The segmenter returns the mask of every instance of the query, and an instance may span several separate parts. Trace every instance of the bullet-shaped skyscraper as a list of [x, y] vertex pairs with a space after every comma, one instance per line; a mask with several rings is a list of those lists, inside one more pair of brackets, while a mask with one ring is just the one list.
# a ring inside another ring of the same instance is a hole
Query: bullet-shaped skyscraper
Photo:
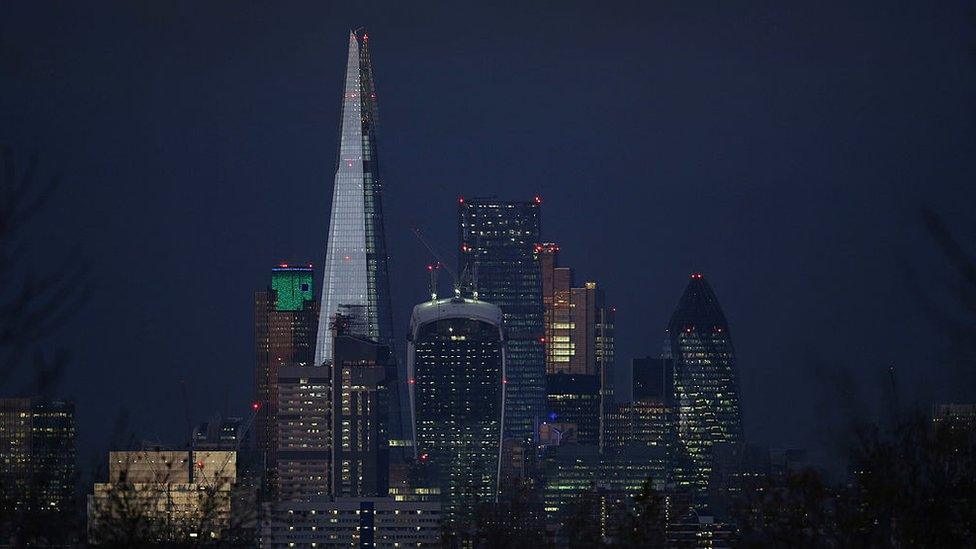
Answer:
[[742, 430], [736, 357], [727, 320], [712, 289], [702, 274], [694, 273], [691, 278], [668, 325], [668, 336], [665, 347], [665, 358], [673, 359], [674, 375], [674, 401], [678, 411], [678, 459], [685, 462], [677, 472], [680, 481], [693, 487], [700, 496], [706, 493], [711, 470], [712, 448], [715, 444], [740, 442]]
[[541, 241], [541, 198], [525, 201], [509, 201], [487, 198], [459, 198], [459, 272], [464, 274], [473, 282], [476, 298], [499, 306], [503, 314], [508, 343], [506, 421], [506, 436], [522, 441], [534, 439], [537, 426], [545, 417], [545, 369], [543, 312], [541, 278], [536, 244]]

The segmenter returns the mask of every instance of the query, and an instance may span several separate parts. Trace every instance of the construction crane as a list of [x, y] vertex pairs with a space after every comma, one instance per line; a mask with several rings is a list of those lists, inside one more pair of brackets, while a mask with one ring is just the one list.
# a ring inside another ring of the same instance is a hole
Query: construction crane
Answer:
[[444, 261], [442, 257], [425, 238], [422, 232], [418, 227], [414, 226], [411, 230], [420, 242], [431, 254], [435, 258], [436, 262], [427, 266], [431, 276], [431, 292], [432, 300], [436, 299], [437, 289], [437, 272], [440, 268], [444, 268], [452, 277], [454, 284], [454, 291], [455, 297], [460, 297], [461, 289], [461, 281], [456, 273]]
[[[242, 444], [247, 434], [250, 430], [253, 424], [255, 419], [261, 408], [260, 402], [253, 402], [251, 406], [252, 411], [239, 430], [236, 442], [232, 448], [232, 450], [235, 456], [239, 455]], [[214, 472], [213, 481], [219, 478], [229, 463], [231, 457], [229, 451], [222, 465]], [[194, 465], [198, 468], [202, 470], [205, 464], [201, 461], [191, 465], [191, 471]]]

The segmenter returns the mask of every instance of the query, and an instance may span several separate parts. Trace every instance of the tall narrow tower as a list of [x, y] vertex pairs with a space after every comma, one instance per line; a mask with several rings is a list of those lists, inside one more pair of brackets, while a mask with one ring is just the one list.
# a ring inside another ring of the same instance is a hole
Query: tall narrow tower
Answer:
[[741, 441], [742, 431], [736, 358], [726, 318], [712, 289], [701, 274], [694, 273], [669, 323], [666, 353], [674, 361], [674, 396], [678, 411], [678, 437], [680, 457], [684, 463], [678, 472], [679, 480], [689, 484], [702, 495], [706, 492], [711, 471], [712, 446], [719, 443], [733, 443]]
[[[319, 322], [316, 342], [315, 365], [322, 365], [333, 361], [333, 342], [330, 330], [331, 321], [341, 306], [355, 307], [363, 311], [366, 337], [393, 348], [392, 312], [382, 202], [382, 181], [379, 170], [376, 141], [377, 106], [367, 34], [364, 29], [350, 32], [347, 64], [341, 108], [339, 144], [335, 174], [330, 223], [323, 277]], [[389, 434], [391, 439], [401, 439], [403, 433], [401, 404], [404, 400], [405, 386], [395, 361], [390, 361], [391, 378], [396, 380], [396, 390], [391, 391], [389, 406]]]
[[458, 272], [471, 274], [478, 299], [497, 305], [503, 313], [508, 346], [505, 418], [506, 436], [521, 441], [533, 440], [537, 433], [537, 427], [545, 415], [545, 378], [544, 321], [541, 273], [536, 245], [541, 239], [541, 198], [527, 201], [500, 200], [493, 198], [459, 199], [459, 232], [460, 248]]

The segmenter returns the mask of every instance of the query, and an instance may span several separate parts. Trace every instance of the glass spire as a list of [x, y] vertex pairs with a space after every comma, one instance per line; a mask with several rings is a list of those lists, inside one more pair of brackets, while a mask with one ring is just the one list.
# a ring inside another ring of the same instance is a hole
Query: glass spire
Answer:
[[[339, 147], [337, 157], [328, 240], [324, 268], [315, 358], [316, 366], [332, 361], [333, 355], [331, 321], [341, 306], [346, 315], [351, 312], [358, 316], [356, 323], [365, 328], [364, 336], [393, 348], [392, 313], [388, 274], [388, 264], [382, 208], [382, 182], [377, 161], [375, 130], [377, 117], [376, 98], [367, 34], [364, 29], [350, 32], [347, 63], [341, 107]], [[391, 438], [398, 438], [401, 412], [399, 390], [391, 396]], [[403, 376], [396, 375], [398, 386]]]

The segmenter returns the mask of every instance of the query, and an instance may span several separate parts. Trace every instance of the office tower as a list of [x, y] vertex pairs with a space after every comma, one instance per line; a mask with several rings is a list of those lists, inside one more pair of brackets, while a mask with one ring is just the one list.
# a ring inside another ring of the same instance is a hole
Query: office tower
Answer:
[[602, 446], [604, 442], [606, 417], [614, 404], [613, 366], [614, 362], [614, 309], [606, 304], [604, 292], [595, 282], [586, 282], [582, 288], [573, 288], [571, 292], [573, 336], [575, 351], [570, 367], [572, 371], [585, 370], [585, 374], [596, 376], [598, 380], [600, 404], [599, 413], [599, 442]]
[[413, 412], [417, 459], [428, 466], [433, 480], [441, 489], [443, 509], [449, 528], [456, 529], [470, 526], [470, 514], [476, 504], [495, 501], [499, 488], [503, 421], [507, 421], [504, 405], [507, 369], [501, 310], [495, 305], [470, 299], [455, 298], [432, 301], [417, 305], [413, 311], [408, 342], [408, 369], [411, 405]]
[[[341, 127], [333, 190], [330, 222], [323, 278], [315, 361], [317, 366], [333, 359], [333, 345], [329, 322], [342, 306], [362, 307], [366, 331], [363, 336], [395, 350], [382, 199], [383, 184], [379, 168], [376, 137], [377, 105], [368, 35], [363, 29], [350, 33], [347, 64], [341, 108]], [[402, 441], [404, 432], [406, 390], [403, 376], [398, 374], [396, 362], [391, 360], [389, 378], [397, 380], [390, 390], [388, 436], [395, 441]]]
[[338, 314], [333, 348], [334, 356], [332, 371], [332, 412], [333, 424], [332, 459], [333, 495], [350, 497], [371, 496], [386, 496], [389, 486], [389, 450], [386, 429], [388, 398], [388, 388], [395, 380], [389, 378], [389, 363], [393, 360], [389, 347], [350, 332], [344, 318]]
[[236, 453], [232, 451], [200, 451], [141, 450], [137, 451], [114, 451], [109, 453], [109, 477], [106, 482], [96, 482], [88, 503], [88, 535], [90, 543], [117, 546], [140, 546], [158, 543], [173, 544], [221, 538], [231, 524], [231, 492], [236, 482]]
[[543, 296], [548, 422], [577, 422], [577, 436], [581, 444], [602, 444], [607, 414], [611, 412], [614, 402], [613, 377], [614, 351], [614, 310], [606, 304], [604, 291], [594, 282], [587, 282], [581, 287], [574, 287], [574, 274], [571, 268], [558, 265], [559, 245], [552, 243], [542, 243], [535, 248], [539, 257]]
[[317, 367], [310, 364], [300, 365], [290, 364], [277, 369], [277, 409], [274, 435], [276, 443], [275, 464], [276, 479], [274, 497], [279, 500], [306, 500], [329, 495], [331, 491], [332, 456], [331, 369], [326, 367]]
[[76, 472], [74, 403], [38, 398], [0, 398], [0, 504], [5, 515], [0, 521], [24, 513], [70, 513]]
[[[600, 481], [601, 459], [598, 446], [590, 444], [578, 444], [570, 443], [557, 445], [547, 448], [543, 459], [544, 483], [542, 490], [547, 529], [556, 539], [558, 547], [567, 545], [563, 529], [568, 521], [572, 519], [574, 514], [579, 512], [577, 505], [588, 491], [595, 490]], [[598, 513], [591, 519], [600, 520]]]
[[607, 449], [617, 450], [632, 446], [663, 449], [670, 454], [676, 442], [676, 415], [672, 397], [673, 389], [673, 363], [670, 359], [648, 358], [632, 359], [632, 402], [617, 404], [609, 416], [605, 445]]
[[522, 440], [534, 440], [536, 427], [545, 416], [545, 377], [544, 334], [541, 278], [536, 243], [540, 241], [541, 225], [541, 199], [527, 201], [504, 201], [491, 198], [459, 199], [459, 272], [467, 274], [473, 282], [476, 298], [497, 305], [503, 312], [508, 344], [507, 367], [507, 399], [505, 404], [506, 436]]
[[546, 375], [547, 391], [547, 403], [549, 414], [544, 426], [548, 427], [549, 422], [574, 426], [575, 440], [581, 444], [598, 446], [600, 439], [600, 381], [597, 375], [557, 373]]
[[735, 443], [741, 439], [742, 431], [736, 361], [728, 324], [714, 292], [701, 274], [694, 273], [691, 278], [668, 325], [668, 337], [664, 353], [674, 361], [674, 397], [678, 412], [678, 449], [685, 464], [679, 471], [679, 482], [692, 486], [701, 498], [706, 493], [711, 469], [711, 446], [721, 443]]
[[573, 330], [571, 300], [571, 291], [573, 284], [573, 269], [558, 266], [558, 258], [559, 246], [554, 243], [542, 243], [535, 247], [539, 257], [541, 275], [542, 297], [544, 313], [544, 325], [546, 373], [551, 374], [559, 372], [574, 372], [569, 365], [574, 353], [574, 345], [571, 338]]
[[279, 396], [277, 382], [280, 368], [311, 366], [314, 354], [314, 340], [318, 318], [318, 305], [313, 296], [313, 271], [311, 265], [294, 266], [283, 263], [272, 269], [270, 285], [267, 290], [255, 293], [255, 348], [256, 360], [255, 383], [255, 403], [259, 406], [254, 422], [256, 446], [259, 459], [264, 463], [266, 484], [273, 493], [276, 489], [277, 477], [275, 468], [277, 460], [276, 452], [278, 444], [276, 437]]

